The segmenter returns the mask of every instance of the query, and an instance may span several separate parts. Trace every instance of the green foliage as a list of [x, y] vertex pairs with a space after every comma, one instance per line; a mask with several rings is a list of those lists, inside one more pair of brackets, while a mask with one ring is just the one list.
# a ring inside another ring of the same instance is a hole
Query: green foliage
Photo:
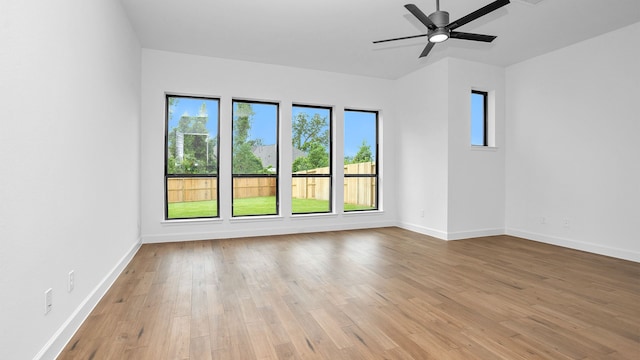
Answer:
[[[215, 174], [217, 170], [217, 160], [215, 151], [217, 143], [217, 138], [210, 138], [206, 125], [208, 120], [206, 104], [203, 100], [200, 110], [200, 114], [196, 116], [182, 116], [175, 128], [171, 129], [168, 135], [169, 139], [168, 149], [167, 170], [168, 174]], [[179, 133], [183, 134], [183, 156], [182, 160], [178, 159], [177, 142]], [[170, 119], [173, 115], [173, 108], [180, 99], [174, 98], [169, 98], [169, 113]]]
[[292, 172], [297, 172], [305, 170], [310, 169], [309, 167], [308, 160], [306, 156], [299, 156], [293, 161], [292, 166]]
[[243, 144], [248, 141], [249, 131], [251, 127], [252, 118], [255, 114], [250, 103], [237, 103], [237, 107], [235, 110], [235, 116], [233, 124], [233, 138], [234, 146], [237, 144]]
[[351, 156], [344, 156], [344, 163], [345, 165], [352, 164], [353, 162], [353, 157]]
[[344, 161], [345, 164], [352, 164], [368, 162], [374, 162], [373, 155], [370, 145], [366, 144], [368, 143], [364, 139], [357, 153], [353, 158], [345, 156]]
[[253, 154], [252, 149], [252, 144], [247, 142], [234, 146], [233, 165], [233, 174], [257, 174], [264, 173], [262, 163], [260, 159]]
[[325, 147], [328, 147], [329, 143], [328, 124], [327, 118], [322, 118], [317, 112], [310, 120], [307, 113], [298, 113], [292, 124], [292, 143], [293, 147], [306, 152], [310, 151], [313, 144], [320, 144]]
[[306, 152], [306, 156], [298, 156], [294, 161], [292, 165], [292, 171], [295, 172], [325, 167], [329, 166], [329, 156], [328, 152], [329, 142], [329, 136], [328, 121], [326, 117], [322, 117], [318, 114], [314, 114], [310, 120], [307, 113], [299, 113], [294, 119], [292, 123], [292, 146], [296, 149]]
[[325, 147], [320, 144], [316, 143], [310, 146], [312, 147], [306, 156], [300, 156], [295, 159], [292, 165], [292, 171], [295, 172], [314, 169], [321, 168], [329, 166], [329, 157]]
[[260, 145], [260, 140], [249, 140], [249, 133], [251, 126], [252, 118], [255, 114], [250, 103], [237, 103], [237, 107], [235, 110], [235, 116], [233, 122], [233, 174], [259, 174], [268, 173], [268, 170], [264, 168], [261, 160], [253, 152], [254, 147]]
[[314, 168], [320, 168], [329, 166], [329, 157], [325, 146], [319, 143], [314, 143], [310, 145], [310, 149], [307, 156], [309, 168], [313, 169]]

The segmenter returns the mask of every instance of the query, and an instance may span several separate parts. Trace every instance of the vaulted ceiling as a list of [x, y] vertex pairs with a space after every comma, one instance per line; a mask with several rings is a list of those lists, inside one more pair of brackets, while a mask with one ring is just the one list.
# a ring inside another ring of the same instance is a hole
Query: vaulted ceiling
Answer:
[[[507, 66], [640, 21], [640, 0], [512, 0], [510, 4], [484, 17], [460, 27], [459, 31], [498, 35], [497, 39], [491, 44], [452, 39], [437, 45], [426, 59], [417, 58], [427, 41], [425, 37], [382, 44], [371, 44], [375, 40], [426, 33], [425, 27], [404, 8], [404, 4], [413, 1], [426, 15], [436, 10], [435, 0], [187, 0], [121, 0], [139, 37], [142, 47], [191, 54], [393, 79], [400, 77], [445, 57], [453, 57], [502, 66]], [[489, 0], [440, 0], [440, 8], [450, 13], [451, 20], [457, 19], [493, 1]], [[640, 46], [639, 40], [628, 46]]]

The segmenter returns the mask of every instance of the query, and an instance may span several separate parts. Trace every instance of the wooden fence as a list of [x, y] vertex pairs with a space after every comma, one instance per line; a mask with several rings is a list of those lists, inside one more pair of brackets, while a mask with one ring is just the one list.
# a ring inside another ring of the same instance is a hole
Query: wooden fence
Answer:
[[[216, 178], [205, 178], [199, 177], [195, 178], [186, 177], [182, 178], [169, 178], [167, 183], [168, 203], [203, 201], [217, 200], [217, 183]], [[244, 198], [268, 196], [274, 196], [276, 193], [276, 178], [233, 178], [234, 188], [234, 198]]]
[[375, 200], [376, 200], [376, 177], [346, 177], [344, 180], [344, 203], [372, 207], [376, 206]]
[[[344, 177], [344, 203], [365, 206], [376, 207], [376, 177]], [[365, 175], [376, 174], [376, 164], [373, 162], [366, 162], [362, 163], [344, 165], [344, 174]]]
[[276, 177], [263, 177], [257, 178], [251, 177], [249, 178], [233, 178], [233, 186], [234, 190], [233, 195], [235, 199], [246, 198], [259, 197], [276, 196]]
[[217, 183], [216, 178], [199, 178], [186, 177], [184, 178], [169, 178], [167, 182], [167, 195], [169, 203], [217, 200]]
[[[167, 183], [168, 203], [217, 200], [217, 183], [216, 178], [195, 178], [186, 177], [182, 178], [169, 178]], [[345, 203], [367, 206], [375, 206], [376, 182], [376, 177], [344, 177], [344, 199]], [[328, 200], [331, 195], [329, 190], [330, 182], [328, 178], [316, 177], [294, 177], [292, 181], [292, 197], [302, 199]], [[250, 177], [246, 178], [233, 178], [234, 198], [244, 198], [270, 196], [276, 196], [276, 178], [255, 178]], [[375, 163], [368, 162], [355, 164], [344, 165], [344, 174], [375, 174]], [[295, 174], [329, 174], [329, 167], [298, 172]]]
[[[292, 177], [292, 198], [306, 199], [329, 200], [330, 194], [330, 179], [327, 177]], [[329, 174], [330, 172], [328, 167], [318, 168], [310, 170], [296, 172], [295, 174], [303, 175], [318, 174]]]
[[[375, 207], [375, 203], [376, 185], [375, 178], [371, 177], [344, 177], [344, 203]], [[328, 178], [308, 177], [296, 177], [292, 179], [292, 197], [302, 199], [307, 199], [328, 200], [330, 196], [330, 183]], [[375, 163], [369, 162], [364, 163], [350, 164], [344, 166], [344, 174], [375, 174]], [[329, 174], [329, 168], [325, 167], [294, 173], [299, 175], [314, 174]]]

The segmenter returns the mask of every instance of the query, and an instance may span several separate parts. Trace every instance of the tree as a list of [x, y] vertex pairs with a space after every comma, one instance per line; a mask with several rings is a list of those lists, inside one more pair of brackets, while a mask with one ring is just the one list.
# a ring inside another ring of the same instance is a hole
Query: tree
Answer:
[[[208, 117], [206, 105], [204, 100], [201, 105], [199, 113], [195, 116], [191, 116], [184, 114], [180, 119], [177, 126], [170, 130], [169, 135], [168, 173], [173, 174], [215, 174], [217, 167], [217, 159], [215, 153], [217, 142], [217, 137], [210, 137], [207, 127]], [[173, 108], [177, 104], [179, 99], [175, 98], [169, 98], [169, 115], [171, 119], [173, 115]]]
[[262, 162], [253, 152], [253, 148], [260, 144], [260, 140], [249, 140], [249, 133], [251, 126], [252, 118], [255, 114], [250, 103], [239, 103], [235, 111], [236, 115], [233, 121], [233, 174], [255, 174], [264, 173], [267, 171], [263, 166]]
[[345, 164], [351, 164], [369, 162], [373, 162], [373, 156], [372, 151], [370, 145], [367, 144], [366, 140], [364, 140], [360, 146], [359, 150], [353, 158], [345, 157]]
[[306, 156], [300, 156], [295, 159], [292, 165], [292, 171], [295, 172], [319, 168], [328, 167], [329, 165], [329, 157], [325, 147], [318, 143], [314, 143], [316, 144], [311, 145], [311, 149]]
[[349, 156], [345, 155], [344, 158], [344, 163], [345, 165], [352, 164], [353, 162], [353, 156]]
[[301, 112], [295, 118], [292, 125], [292, 145], [298, 149], [306, 152], [310, 151], [313, 144], [320, 144], [327, 147], [329, 143], [328, 128], [328, 123], [327, 118], [322, 118], [317, 112], [310, 120], [307, 113]]
[[296, 149], [306, 152], [306, 156], [298, 156], [294, 161], [292, 165], [292, 171], [295, 172], [325, 167], [329, 166], [329, 156], [328, 152], [329, 138], [328, 122], [326, 117], [322, 117], [317, 113], [310, 119], [308, 113], [300, 112], [294, 119], [292, 125], [292, 146]]

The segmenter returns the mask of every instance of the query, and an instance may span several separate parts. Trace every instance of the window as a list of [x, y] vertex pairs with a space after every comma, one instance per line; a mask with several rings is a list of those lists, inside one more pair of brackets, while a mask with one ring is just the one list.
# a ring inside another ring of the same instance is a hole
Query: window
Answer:
[[378, 113], [374, 111], [345, 110], [344, 115], [344, 211], [373, 210], [378, 209], [378, 177], [377, 173], [378, 143]]
[[292, 214], [319, 213], [332, 212], [331, 189], [332, 182], [331, 151], [331, 108], [294, 105], [292, 109], [292, 149], [293, 153], [292, 172]]
[[165, 219], [203, 218], [218, 217], [219, 212], [218, 197], [218, 145], [219, 123], [219, 100], [211, 98], [178, 96], [166, 95], [165, 157]]
[[232, 178], [233, 182], [232, 195], [232, 216], [269, 215], [278, 215], [278, 104], [270, 103], [238, 101], [233, 100], [232, 148]]
[[488, 146], [488, 137], [487, 133], [488, 129], [487, 114], [487, 101], [488, 93], [486, 92], [472, 90], [471, 95], [471, 145], [476, 146]]

